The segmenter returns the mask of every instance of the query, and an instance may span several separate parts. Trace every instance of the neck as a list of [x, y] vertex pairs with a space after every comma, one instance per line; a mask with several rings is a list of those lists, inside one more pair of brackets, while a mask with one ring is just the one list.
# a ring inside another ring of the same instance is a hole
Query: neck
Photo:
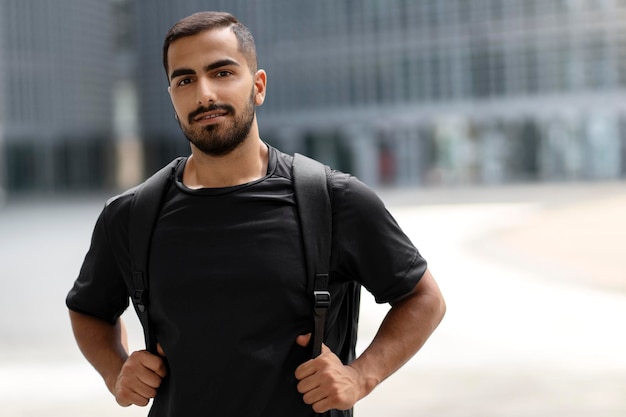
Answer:
[[192, 145], [192, 153], [187, 162], [183, 175], [183, 183], [188, 187], [193, 189], [204, 188], [219, 188], [240, 185], [259, 179], [266, 175], [269, 156], [268, 146], [256, 135], [249, 138], [229, 154], [217, 157], [204, 154]]

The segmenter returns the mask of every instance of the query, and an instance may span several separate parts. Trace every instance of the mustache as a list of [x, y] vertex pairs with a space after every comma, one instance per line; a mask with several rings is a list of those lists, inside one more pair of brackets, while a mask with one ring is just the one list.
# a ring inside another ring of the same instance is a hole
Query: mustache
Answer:
[[207, 107], [203, 106], [199, 107], [188, 115], [188, 120], [189, 124], [193, 123], [193, 120], [198, 116], [203, 113], [219, 110], [224, 110], [230, 113], [234, 114], [235, 110], [233, 106], [226, 104], [220, 104], [214, 103]]

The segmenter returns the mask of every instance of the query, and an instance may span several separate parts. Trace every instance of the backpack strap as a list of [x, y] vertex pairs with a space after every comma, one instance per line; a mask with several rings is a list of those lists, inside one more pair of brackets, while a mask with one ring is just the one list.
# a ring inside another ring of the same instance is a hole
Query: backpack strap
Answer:
[[294, 157], [293, 166], [295, 197], [303, 241], [307, 270], [307, 280], [309, 292], [313, 295], [314, 309], [314, 329], [312, 337], [312, 357], [317, 357], [321, 352], [321, 346], [323, 341], [326, 313], [331, 303], [331, 296], [328, 290], [331, 248], [332, 216], [330, 198], [328, 190], [328, 172], [326, 167], [319, 162], [300, 154], [295, 153]]
[[185, 158], [180, 156], [154, 174], [138, 187], [131, 201], [129, 220], [129, 249], [131, 262], [132, 284], [131, 299], [143, 328], [146, 347], [149, 352], [156, 353], [156, 340], [152, 332], [148, 311], [148, 292], [149, 288], [148, 269], [150, 244], [154, 228], [165, 194], [179, 164]]

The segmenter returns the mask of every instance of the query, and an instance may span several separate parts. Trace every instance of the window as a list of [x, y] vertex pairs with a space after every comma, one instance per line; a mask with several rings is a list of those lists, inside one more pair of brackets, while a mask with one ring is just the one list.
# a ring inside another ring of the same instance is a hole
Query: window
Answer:
[[[623, 37], [618, 40], [617, 47], [617, 55], [618, 61], [617, 65], [618, 69], [618, 82], [620, 86], [626, 88], [626, 37]], [[626, 4], [626, 0], [624, 1]]]
[[524, 79], [525, 93], [538, 93], [540, 85], [539, 75], [539, 64], [537, 48], [532, 45], [528, 45], [523, 51], [524, 71], [523, 75]]
[[489, 53], [485, 45], [475, 45], [470, 48], [470, 52], [471, 91], [473, 97], [486, 97], [489, 95], [491, 74], [489, 62]]
[[464, 24], [470, 22], [471, 18], [471, 6], [472, 0], [457, 0], [457, 14], [459, 23]]
[[608, 70], [607, 66], [608, 64], [606, 44], [600, 37], [595, 37], [594, 39], [590, 40], [586, 48], [584, 64], [586, 69], [585, 74], [585, 86], [593, 89], [603, 88], [608, 82], [607, 78]]
[[491, 71], [490, 89], [491, 95], [495, 95], [500, 96], [505, 94], [506, 90], [506, 72], [505, 59], [504, 54], [502, 50], [498, 48], [498, 49], [491, 51], [491, 61], [490, 63]]
[[523, 0], [522, 6], [523, 8], [523, 13], [526, 18], [532, 19], [536, 17], [537, 13], [537, 9], [536, 0]]
[[503, 0], [491, 0], [491, 15], [494, 20], [499, 20], [503, 19], [504, 15], [504, 9]]

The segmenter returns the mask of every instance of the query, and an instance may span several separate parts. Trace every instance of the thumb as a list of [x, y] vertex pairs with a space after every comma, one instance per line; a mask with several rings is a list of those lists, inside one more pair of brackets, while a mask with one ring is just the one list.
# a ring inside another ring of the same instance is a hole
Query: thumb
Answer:
[[296, 342], [299, 346], [304, 347], [308, 346], [309, 342], [311, 338], [311, 333], [307, 333], [309, 334], [301, 335], [297, 336], [296, 341]]
[[157, 343], [157, 351], [158, 355], [164, 358], [166, 357], [165, 353], [160, 343]]

